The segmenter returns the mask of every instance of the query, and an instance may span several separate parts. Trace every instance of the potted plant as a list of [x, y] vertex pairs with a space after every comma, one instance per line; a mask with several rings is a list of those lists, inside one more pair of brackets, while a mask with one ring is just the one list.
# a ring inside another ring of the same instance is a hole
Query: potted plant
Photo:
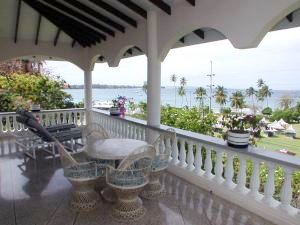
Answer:
[[114, 106], [110, 108], [110, 115], [115, 116], [120, 116], [120, 115], [124, 116], [126, 111], [125, 104], [127, 100], [128, 99], [124, 96], [118, 96], [116, 99], [112, 100], [112, 101], [114, 105]]
[[254, 141], [254, 136], [258, 136], [257, 135], [260, 131], [259, 127], [257, 125], [256, 117], [253, 115], [240, 115], [234, 114], [236, 115], [230, 115], [224, 118], [223, 119], [223, 125], [228, 128], [227, 129], [226, 137], [228, 145], [234, 147], [240, 148], [244, 148], [248, 146], [249, 144], [250, 138], [252, 134], [252, 141]]

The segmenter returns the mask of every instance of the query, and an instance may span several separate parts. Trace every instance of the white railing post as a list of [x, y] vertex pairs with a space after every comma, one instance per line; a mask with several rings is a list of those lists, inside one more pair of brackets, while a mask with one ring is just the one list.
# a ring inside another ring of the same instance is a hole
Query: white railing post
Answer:
[[291, 188], [292, 176], [293, 171], [291, 168], [285, 167], [284, 168], [284, 181], [281, 189], [280, 194], [281, 205], [280, 205], [282, 209], [289, 213], [289, 212], [293, 211], [291, 206], [292, 194], [292, 186]]
[[211, 170], [212, 172], [212, 162], [211, 155], [212, 157], [211, 147], [207, 145], [205, 145], [206, 155], [204, 167], [205, 173], [204, 171], [204, 175], [208, 178], [211, 179], [212, 177], [213, 176]]
[[264, 199], [263, 199], [268, 205], [273, 206], [275, 202], [273, 195], [275, 190], [274, 177], [275, 169], [275, 165], [273, 163], [269, 163], [267, 164], [268, 170], [268, 174], [266, 183], [264, 187]]
[[242, 193], [246, 193], [247, 192], [247, 188], [245, 187], [246, 183], [246, 161], [245, 156], [241, 155], [239, 156], [240, 166], [237, 179], [237, 185], [236, 187], [238, 191]]
[[186, 159], [186, 153], [185, 144], [185, 140], [183, 139], [179, 139], [180, 143], [180, 152], [179, 156], [180, 160], [180, 164], [178, 164], [182, 167], [186, 167], [187, 166]]
[[232, 189], [234, 186], [234, 184], [232, 180], [233, 178], [234, 173], [233, 166], [233, 153], [229, 152], [227, 154], [227, 159], [225, 171], [225, 185], [230, 189]]
[[259, 199], [260, 195], [259, 193], [260, 181], [260, 172], [259, 174], [260, 166], [260, 162], [258, 160], [254, 159], [253, 162], [253, 169], [252, 174], [250, 180], [250, 190], [249, 194], [255, 199]]
[[188, 144], [188, 148], [187, 163], [188, 164], [187, 168], [189, 171], [193, 171], [195, 169], [194, 164], [194, 159], [193, 146], [194, 146], [192, 141], [188, 141], [187, 144]]
[[222, 150], [218, 149], [215, 149], [216, 153], [215, 171], [215, 175], [214, 180], [219, 184], [223, 182], [224, 182], [224, 178], [222, 177], [223, 171], [223, 164], [222, 160], [223, 160], [222, 158], [223, 154]]
[[201, 175], [205, 172], [202, 169], [202, 146], [200, 144], [196, 144], [196, 149], [195, 164], [195, 168], [194, 172], [199, 175]]

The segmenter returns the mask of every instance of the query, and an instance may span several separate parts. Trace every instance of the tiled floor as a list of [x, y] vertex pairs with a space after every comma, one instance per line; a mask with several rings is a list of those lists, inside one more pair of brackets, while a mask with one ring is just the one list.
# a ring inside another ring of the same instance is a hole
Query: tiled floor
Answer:
[[[71, 187], [69, 183], [63, 176], [59, 160], [40, 152], [36, 161], [30, 160], [25, 164], [23, 154], [15, 148], [13, 140], [5, 138], [0, 141], [0, 225], [102, 225], [109, 225], [120, 224], [113, 221], [110, 216], [111, 205], [103, 201], [99, 202], [97, 209], [89, 213], [78, 213], [72, 212], [69, 208], [68, 202], [70, 197]], [[222, 225], [264, 225], [271, 224], [257, 216], [215, 196], [182, 180], [175, 176], [168, 173], [162, 179], [167, 191], [167, 196], [156, 201], [148, 201], [144, 200], [144, 204], [148, 211], [146, 217], [134, 224], [143, 225]]]

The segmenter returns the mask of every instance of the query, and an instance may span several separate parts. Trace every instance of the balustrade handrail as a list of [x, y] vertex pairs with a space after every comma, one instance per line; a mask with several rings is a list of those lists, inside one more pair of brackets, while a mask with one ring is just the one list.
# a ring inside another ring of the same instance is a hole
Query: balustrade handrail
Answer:
[[[227, 142], [221, 139], [197, 133], [176, 128], [164, 125], [156, 126], [149, 126], [146, 121], [139, 119], [134, 118], [127, 116], [123, 117], [113, 117], [113, 118], [117, 120], [125, 120], [129, 122], [145, 128], [150, 128], [154, 130], [161, 131], [166, 129], [171, 128], [175, 129], [177, 136], [180, 138], [188, 139], [196, 142], [200, 142], [204, 144], [210, 145], [214, 149], [220, 149], [231, 152], [237, 154], [242, 154], [247, 155], [250, 157], [257, 158], [266, 161], [290, 167], [299, 170], [300, 168], [300, 157], [297, 157], [262, 149], [250, 146], [248, 148], [244, 149], [233, 148], [227, 145]], [[91, 111], [96, 112], [108, 117], [112, 117], [113, 116], [110, 116], [108, 111], [101, 110], [97, 109], [94, 109]]]
[[[56, 109], [46, 110], [42, 110], [35, 112], [32, 113], [45, 113], [58, 112], [62, 112], [77, 111], [83, 111], [86, 109], [84, 108], [70, 108], [66, 109]], [[0, 116], [13, 115], [17, 114], [15, 113], [17, 112], [0, 112]]]

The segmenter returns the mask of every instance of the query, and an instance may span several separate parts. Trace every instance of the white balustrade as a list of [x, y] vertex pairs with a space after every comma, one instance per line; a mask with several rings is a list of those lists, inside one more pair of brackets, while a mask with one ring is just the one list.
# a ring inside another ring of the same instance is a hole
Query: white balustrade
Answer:
[[[38, 112], [33, 113], [38, 119], [43, 126], [47, 126], [64, 123], [69, 124], [74, 123], [79, 126], [84, 124], [85, 118], [85, 110], [83, 109], [59, 109], [57, 110], [45, 110]], [[16, 113], [12, 112], [7, 112], [9, 113], [0, 113], [0, 134], [3, 133], [19, 132], [25, 130], [23, 124], [18, 123], [16, 119], [18, 115]]]
[[[170, 162], [169, 171], [194, 184], [213, 192], [218, 195], [268, 219], [277, 224], [297, 224], [300, 220], [300, 210], [291, 205], [292, 199], [292, 192], [293, 172], [299, 173], [300, 169], [300, 162], [289, 156], [284, 155], [250, 147], [246, 149], [237, 150], [230, 147], [222, 140], [176, 129], [177, 136], [173, 141], [165, 137], [158, 147], [166, 149], [171, 148]], [[159, 133], [161, 131], [165, 132], [169, 127], [162, 125], [160, 128], [147, 126], [145, 121], [129, 118], [118, 118], [112, 117], [100, 110], [93, 110], [94, 120], [102, 124], [108, 130], [112, 129], [112, 121], [116, 122], [120, 128], [116, 130], [119, 136], [125, 138], [134, 138], [146, 140], [146, 129], [153, 129]], [[275, 200], [273, 196], [275, 192], [275, 170], [280, 167], [284, 172], [284, 176], [280, 192], [276, 196]], [[260, 174], [267, 166], [268, 171], [265, 184], [261, 186], [261, 179]], [[252, 171], [247, 180], [247, 169], [251, 165]], [[206, 155], [202, 150], [204, 146]], [[205, 160], [202, 158], [205, 154]]]

